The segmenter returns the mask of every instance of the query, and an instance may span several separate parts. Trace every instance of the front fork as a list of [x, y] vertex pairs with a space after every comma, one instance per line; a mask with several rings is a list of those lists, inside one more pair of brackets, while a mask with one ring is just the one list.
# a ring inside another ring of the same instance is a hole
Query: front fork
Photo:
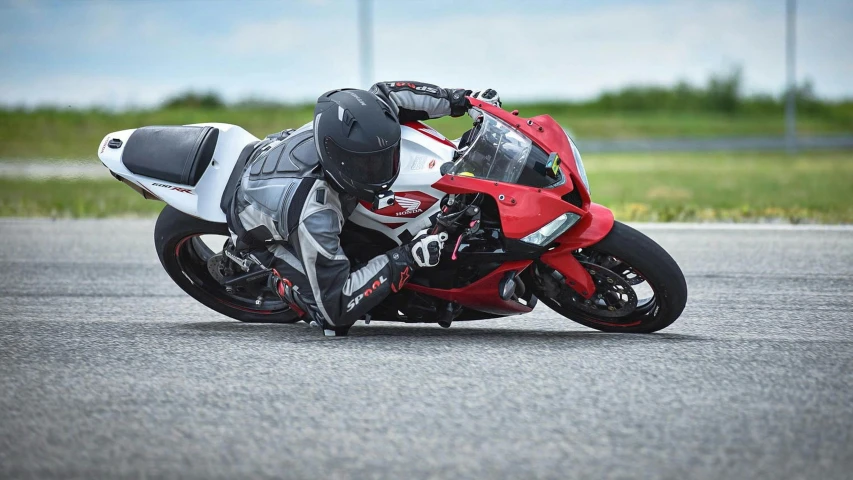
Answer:
[[559, 246], [542, 255], [540, 259], [543, 263], [554, 269], [561, 276], [560, 280], [586, 299], [591, 298], [595, 292], [595, 284], [590, 274], [580, 263], [573, 254], [575, 250], [593, 245], [603, 239], [612, 229], [614, 221], [613, 213], [604, 206], [593, 203], [586, 215], [558, 239]]

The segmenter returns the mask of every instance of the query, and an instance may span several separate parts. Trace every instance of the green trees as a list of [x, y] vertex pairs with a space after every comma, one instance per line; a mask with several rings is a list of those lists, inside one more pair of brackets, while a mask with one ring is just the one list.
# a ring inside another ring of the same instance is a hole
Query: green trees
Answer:
[[189, 91], [173, 96], [163, 102], [162, 107], [166, 109], [186, 108], [207, 109], [213, 109], [225, 107], [225, 103], [218, 94], [212, 91], [199, 93]]

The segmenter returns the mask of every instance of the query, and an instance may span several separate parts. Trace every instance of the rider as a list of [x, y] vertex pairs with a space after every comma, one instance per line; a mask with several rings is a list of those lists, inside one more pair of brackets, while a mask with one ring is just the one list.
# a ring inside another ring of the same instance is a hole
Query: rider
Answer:
[[[354, 272], [340, 244], [339, 236], [344, 223], [360, 199], [374, 205], [387, 194], [399, 173], [401, 123], [447, 116], [458, 117], [469, 111], [471, 90], [442, 88], [429, 84], [405, 81], [376, 83], [369, 91], [354, 89], [333, 90], [320, 96], [315, 107], [313, 122], [295, 131], [289, 130], [270, 136], [256, 147], [239, 181], [227, 215], [235, 251], [252, 253], [248, 258], [264, 267], [273, 268], [268, 285], [299, 314], [322, 329], [326, 336], [345, 336], [351, 325], [388, 296], [402, 288], [414, 270], [437, 266], [446, 235], [425, 235], [376, 257]], [[493, 89], [472, 95], [499, 106], [499, 97]]]

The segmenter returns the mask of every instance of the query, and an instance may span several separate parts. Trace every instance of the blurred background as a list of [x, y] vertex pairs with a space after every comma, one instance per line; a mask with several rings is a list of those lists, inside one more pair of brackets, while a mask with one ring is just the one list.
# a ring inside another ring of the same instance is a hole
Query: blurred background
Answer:
[[[839, 0], [812, 2], [789, 0], [716, 1], [672, 0], [533, 1], [253, 0], [0, 1], [0, 215], [70, 217], [155, 215], [163, 204], [145, 200], [111, 178], [95, 157], [98, 144], [108, 132], [154, 124], [181, 124], [212, 121], [239, 124], [257, 136], [303, 124], [311, 118], [313, 100], [326, 89], [367, 86], [379, 80], [417, 80], [449, 87], [498, 90], [507, 109], [519, 109], [523, 117], [548, 113], [570, 131], [584, 155], [594, 201], [610, 206], [621, 220], [672, 221], [853, 222], [853, 1]], [[470, 126], [469, 118], [432, 120], [431, 125], [453, 138]]]

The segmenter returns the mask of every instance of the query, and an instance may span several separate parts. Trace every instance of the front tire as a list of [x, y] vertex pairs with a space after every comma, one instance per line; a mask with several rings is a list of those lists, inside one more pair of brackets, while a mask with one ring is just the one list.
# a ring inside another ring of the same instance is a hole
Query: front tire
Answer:
[[242, 296], [237, 292], [229, 292], [209, 273], [207, 261], [215, 253], [201, 240], [200, 235], [229, 235], [227, 225], [210, 222], [193, 217], [167, 205], [161, 212], [156, 223], [154, 237], [156, 251], [163, 267], [174, 282], [184, 291], [198, 301], [213, 310], [242, 322], [263, 323], [296, 323], [299, 319], [287, 304], [277, 299], [264, 299], [261, 305], [256, 305], [255, 299]]
[[670, 325], [681, 315], [687, 301], [687, 285], [681, 270], [669, 254], [655, 242], [640, 232], [620, 222], [616, 222], [606, 237], [594, 245], [573, 252], [575, 256], [590, 273], [596, 285], [596, 291], [591, 299], [585, 299], [572, 289], [552, 276], [553, 269], [543, 264], [537, 264], [532, 271], [530, 280], [537, 296], [547, 305], [558, 313], [585, 326], [606, 332], [649, 333], [663, 329]]

